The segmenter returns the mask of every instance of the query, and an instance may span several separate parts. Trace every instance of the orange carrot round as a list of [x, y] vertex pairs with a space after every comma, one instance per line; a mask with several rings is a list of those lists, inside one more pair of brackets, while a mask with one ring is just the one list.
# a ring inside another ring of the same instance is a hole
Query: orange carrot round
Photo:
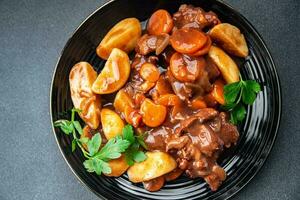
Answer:
[[173, 32], [170, 38], [170, 42], [173, 48], [178, 52], [186, 54], [190, 54], [194, 53], [205, 45], [207, 39], [206, 35], [202, 32], [195, 29], [184, 28], [182, 29], [178, 29], [174, 31]]
[[224, 94], [223, 87], [224, 89], [224, 84], [222, 80], [217, 80], [213, 85], [213, 89], [211, 93], [215, 100], [222, 105], [226, 104], [225, 103]]
[[158, 35], [164, 33], [168, 33], [172, 30], [173, 26], [173, 20], [170, 14], [166, 10], [160, 9], [153, 13], [150, 18], [147, 25], [147, 31], [152, 35]]
[[145, 63], [141, 66], [140, 73], [141, 77], [145, 80], [151, 82], [156, 82], [159, 78], [160, 74], [159, 70], [154, 64], [146, 62], [147, 63]]

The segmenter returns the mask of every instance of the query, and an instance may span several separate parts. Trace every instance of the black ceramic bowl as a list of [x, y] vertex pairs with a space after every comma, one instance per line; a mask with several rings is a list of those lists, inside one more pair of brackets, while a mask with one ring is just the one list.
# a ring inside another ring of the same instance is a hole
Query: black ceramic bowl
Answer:
[[106, 4], [97, 10], [82, 23], [69, 40], [64, 48], [57, 64], [52, 83], [50, 106], [50, 112], [52, 116], [52, 121], [62, 118], [60, 114], [72, 107], [69, 88], [68, 77], [70, 70], [74, 64], [80, 61], [89, 61], [99, 73], [105, 63], [95, 54], [95, 49], [103, 37], [113, 25], [124, 18], [135, 17], [144, 22], [156, 9], [163, 8], [173, 14], [183, 2], [201, 7], [208, 11], [213, 10], [223, 22], [228, 22], [240, 28], [248, 43], [250, 54], [247, 59], [239, 62], [242, 75], [245, 79], [255, 79], [261, 83], [263, 91], [260, 92], [254, 105], [247, 108], [247, 117], [239, 127], [240, 133], [240, 138], [236, 147], [224, 153], [219, 162], [229, 175], [218, 191], [212, 192], [202, 179], [190, 179], [183, 177], [168, 183], [159, 192], [147, 192], [141, 184], [134, 184], [129, 181], [126, 175], [118, 178], [111, 178], [97, 175], [86, 172], [82, 163], [84, 159], [80, 151], [70, 152], [71, 141], [69, 137], [57, 129], [53, 129], [56, 140], [65, 159], [72, 170], [79, 180], [87, 186], [100, 197], [108, 199], [177, 199], [225, 199], [230, 197], [246, 185], [259, 170], [265, 161], [275, 140], [280, 120], [281, 110], [281, 92], [278, 78], [274, 64], [267, 48], [262, 39], [255, 29], [244, 17], [231, 7], [221, 2], [213, 0], [171, 0], [167, 1], [159, 0], [116, 0]]

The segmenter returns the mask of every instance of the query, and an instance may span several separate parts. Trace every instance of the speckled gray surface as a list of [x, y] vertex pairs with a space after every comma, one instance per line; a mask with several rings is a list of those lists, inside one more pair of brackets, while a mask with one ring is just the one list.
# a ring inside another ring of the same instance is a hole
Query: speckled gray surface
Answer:
[[[49, 93], [52, 74], [58, 57], [65, 43], [76, 27], [91, 13], [106, 1], [56, 0], [0, 0], [0, 142], [0, 200], [76, 200], [99, 199], [76, 179], [60, 154], [51, 129], [49, 111]], [[280, 130], [275, 145], [262, 169], [250, 183], [232, 199], [254, 199], [300, 199], [300, 114], [300, 91], [299, 87], [300, 75], [300, 13], [300, 0], [246, 0], [242, 1], [226, 0], [250, 20], [262, 35], [273, 55], [281, 81], [283, 96], [283, 112]]]

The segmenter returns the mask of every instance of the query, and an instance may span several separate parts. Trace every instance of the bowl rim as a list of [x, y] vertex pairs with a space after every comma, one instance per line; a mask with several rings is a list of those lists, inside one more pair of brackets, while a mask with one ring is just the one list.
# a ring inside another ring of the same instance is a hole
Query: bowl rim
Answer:
[[[282, 116], [282, 92], [280, 80], [278, 75], [276, 66], [273, 58], [266, 44], [261, 35], [250, 22], [247, 18], [243, 16], [240, 12], [229, 4], [221, 0], [215, 0], [215, 2], [222, 4], [232, 10], [249, 26], [253, 33], [257, 35], [257, 39], [260, 41], [268, 56], [270, 60], [270, 67], [273, 69], [274, 73], [275, 82], [276, 84], [274, 88], [277, 89], [278, 94], [278, 105], [277, 122], [275, 119], [274, 135], [271, 142], [269, 149], [267, 149], [265, 157], [262, 162], [258, 165], [256, 170], [249, 176], [247, 180], [244, 181], [242, 185], [241, 185], [226, 197], [225, 199], [229, 199], [236, 195], [240, 191], [254, 178], [261, 169], [267, 160], [277, 138], [281, 120]], [[103, 9], [112, 3], [120, 0], [109, 0], [109, 1], [100, 6], [85, 18], [69, 36], [69, 38], [65, 44], [59, 55], [53, 71], [52, 76], [50, 88], [50, 99], [49, 103], [50, 107], [50, 121], [55, 140], [59, 148], [61, 154], [63, 158], [72, 172], [75, 176], [80, 182], [83, 186], [91, 191], [98, 197], [105, 199], [107, 199], [107, 197], [101, 195], [95, 190], [89, 186], [89, 184], [84, 181], [73, 168], [66, 158], [66, 155], [61, 146], [57, 137], [53, 121], [52, 107], [52, 103], [53, 95], [52, 97], [54, 80], [56, 76], [58, 66], [62, 56], [66, 48], [75, 34], [94, 14]]]

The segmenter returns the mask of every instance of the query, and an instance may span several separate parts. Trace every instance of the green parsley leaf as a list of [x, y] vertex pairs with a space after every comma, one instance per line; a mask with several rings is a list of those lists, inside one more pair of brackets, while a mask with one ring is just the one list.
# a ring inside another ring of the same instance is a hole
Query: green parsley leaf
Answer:
[[54, 126], [57, 127], [59, 127], [64, 133], [68, 135], [73, 132], [74, 128], [73, 124], [70, 121], [66, 120], [58, 120], [54, 122]]
[[98, 133], [94, 135], [87, 143], [87, 145], [90, 156], [94, 156], [98, 151], [102, 141], [100, 134], [101, 133]]
[[146, 155], [143, 151], [135, 151], [133, 154], [133, 160], [136, 162], [141, 162], [145, 160], [146, 160], [147, 156]]
[[108, 174], [112, 173], [111, 172], [111, 169], [108, 163], [103, 161], [104, 160], [98, 159], [92, 159], [93, 161], [93, 165], [94, 171], [95, 171], [97, 175], [101, 175], [102, 172]]
[[242, 104], [238, 104], [232, 111], [232, 113], [236, 118], [237, 123], [238, 121], [242, 121], [245, 117], [246, 113], [246, 109], [245, 108]]
[[240, 82], [236, 82], [234, 83], [228, 84], [224, 86], [224, 94], [225, 102], [228, 104], [232, 104], [236, 99], [240, 91], [241, 87], [241, 86]]
[[[72, 152], [75, 151], [77, 144], [79, 146], [84, 155], [88, 159], [83, 162], [84, 166], [88, 172], [94, 172], [99, 175], [103, 173], [107, 174], [111, 174], [111, 168], [107, 162], [112, 159], [116, 159], [120, 157], [122, 152], [125, 154], [125, 158], [128, 164], [132, 165], [136, 162], [141, 162], [145, 160], [146, 156], [144, 152], [140, 150], [140, 146], [146, 147], [144, 140], [145, 134], [138, 136], [134, 135], [133, 127], [130, 125], [126, 125], [122, 131], [123, 137], [119, 135], [111, 139], [100, 149], [102, 141], [100, 133], [97, 133], [90, 139], [87, 137], [78, 138], [76, 134], [76, 130], [81, 136], [82, 132], [82, 128], [79, 122], [74, 120], [75, 118], [75, 113], [81, 111], [76, 109], [72, 109], [71, 121], [65, 120], [59, 120], [54, 123], [55, 127], [59, 127], [64, 132], [67, 134], [73, 133], [72, 148]], [[88, 151], [83, 148], [82, 144], [86, 144]]]
[[231, 112], [230, 115], [230, 122], [235, 125], [237, 124], [237, 119], [233, 112]]
[[122, 133], [124, 139], [129, 141], [131, 145], [135, 141], [133, 128], [132, 126], [128, 124], [129, 125], [127, 125], [123, 128]]
[[244, 86], [243, 89], [242, 97], [243, 103], [251, 105], [253, 104], [256, 98], [256, 96], [255, 92], [254, 92], [249, 88], [246, 86]]
[[109, 140], [101, 150], [97, 153], [96, 157], [103, 160], [103, 159], [106, 160], [111, 159], [115, 159], [120, 157], [122, 152], [123, 152], [128, 148], [130, 144], [128, 140], [125, 140], [121, 138], [113, 138]]
[[261, 91], [261, 87], [260, 87], [259, 83], [255, 82], [257, 81], [252, 80], [248, 80], [243, 82], [245, 83], [243, 84], [248, 85], [246, 86], [254, 92], [257, 93]]
[[256, 81], [252, 80], [248, 80], [244, 81], [240, 75], [241, 80], [238, 82], [230, 84], [224, 86], [224, 96], [226, 104], [222, 106], [222, 109], [229, 111], [230, 111], [230, 119], [231, 123], [236, 124], [239, 122], [243, 121], [246, 115], [246, 109], [244, 105], [242, 103], [246, 104], [247, 105], [252, 105], [254, 102], [256, 98], [256, 94], [261, 90], [260, 86]]
[[77, 121], [73, 121], [73, 124], [78, 133], [81, 135], [83, 132], [82, 128], [79, 122]]
[[77, 142], [75, 138], [74, 140], [73, 138], [71, 146], [72, 148], [72, 152], [74, 152], [75, 151]]
[[106, 174], [110, 174], [112, 171], [108, 163], [101, 160], [99, 160], [101, 164], [100, 164], [102, 167], [102, 172]]
[[83, 144], [87, 144], [89, 140], [89, 138], [85, 137], [82, 138], [81, 139], [80, 137], [79, 142]]
[[131, 166], [135, 163], [133, 162], [140, 162], [144, 161], [147, 157], [144, 153], [144, 152], [139, 150], [140, 144], [136, 141], [126, 150], [125, 155], [125, 159], [128, 165]]
[[236, 106], [236, 103], [227, 103], [229, 104], [225, 103], [227, 104], [221, 106], [222, 109], [230, 111], [231, 110]]
[[134, 165], [134, 163], [133, 156], [131, 151], [126, 151], [125, 153], [125, 157], [126, 163], [130, 166]]
[[83, 163], [84, 166], [88, 172], [94, 172], [95, 170], [94, 166], [93, 161], [92, 159], [88, 159], [90, 160], [85, 160]]
[[145, 149], [147, 150], [148, 149], [145, 143], [145, 141], [144, 141], [147, 136], [147, 133], [146, 133], [136, 136], [136, 139], [139, 144]]
[[101, 175], [101, 173], [111, 174], [111, 169], [107, 161], [118, 158], [120, 157], [122, 152], [123, 152], [127, 149], [130, 144], [129, 141], [125, 140], [120, 137], [113, 138], [109, 140], [101, 150], [97, 153], [91, 153], [90, 149], [94, 148], [93, 152], [95, 150], [97, 146], [100, 147], [100, 145], [94, 146], [92, 145], [95, 144], [101, 144], [101, 142], [99, 142], [99, 138], [101, 138], [99, 133], [98, 133], [94, 135], [92, 139], [88, 141], [88, 148], [91, 156], [88, 160], [84, 161], [84, 165], [88, 172], [96, 172], [96, 174]]
[[99, 159], [91, 158], [93, 159], [85, 160], [83, 163], [84, 166], [88, 172], [96, 172], [97, 175], [101, 175], [102, 171], [104, 173], [110, 174], [111, 172], [111, 168], [110, 168], [108, 163], [103, 161], [104, 160]]

